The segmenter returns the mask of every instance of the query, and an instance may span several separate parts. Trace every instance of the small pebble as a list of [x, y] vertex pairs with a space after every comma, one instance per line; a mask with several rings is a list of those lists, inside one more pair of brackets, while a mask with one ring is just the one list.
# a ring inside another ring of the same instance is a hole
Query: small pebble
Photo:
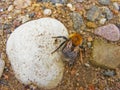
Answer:
[[64, 5], [60, 3], [56, 3], [55, 6], [58, 7], [60, 7]]
[[114, 9], [112, 11], [114, 15], [118, 15], [119, 13], [119, 11]]
[[99, 16], [100, 15], [100, 11], [98, 7], [99, 6], [93, 6], [88, 10], [87, 15], [87, 19], [91, 21], [95, 21]]
[[93, 39], [90, 35], [87, 39], [89, 42], [93, 41]]
[[29, 18], [33, 18], [35, 15], [35, 13], [33, 12], [29, 14]]
[[104, 18], [100, 19], [99, 23], [103, 25], [104, 23], [105, 25], [106, 19], [107, 18]]
[[113, 18], [113, 14], [109, 8], [107, 7], [102, 7], [103, 10], [102, 11], [103, 14], [106, 18], [107, 19], [109, 20]]
[[85, 0], [76, 0], [74, 1], [80, 3], [84, 1]]
[[75, 12], [71, 13], [70, 15], [73, 21], [73, 26], [76, 31], [79, 32], [81, 26], [84, 26], [83, 18], [82, 17], [79, 13]]
[[109, 5], [110, 4], [110, 0], [98, 0], [100, 4], [105, 5]]
[[4, 71], [8, 72], [9, 70], [9, 68], [5, 66], [4, 69]]
[[0, 85], [1, 84], [8, 86], [8, 81], [1, 79], [0, 81]]
[[88, 49], [89, 48], [91, 48], [92, 44], [91, 42], [87, 42]]
[[17, 14], [21, 13], [21, 10], [20, 9], [16, 9], [15, 8], [14, 13]]
[[36, 0], [36, 2], [41, 2], [43, 0]]
[[50, 9], [45, 9], [43, 12], [44, 15], [51, 15], [52, 14], [52, 10]]
[[4, 31], [6, 29], [8, 29], [12, 26], [9, 24], [4, 24], [3, 27]]
[[37, 87], [33, 85], [29, 85], [31, 86], [30, 87], [29, 86], [30, 90], [35, 90]]
[[120, 34], [119, 29], [116, 25], [112, 24], [110, 24], [100, 27], [97, 28], [94, 33], [101, 36], [102, 37], [110, 41], [118, 41], [120, 38]]
[[0, 8], [0, 12], [3, 12], [5, 10], [2, 8]]
[[29, 15], [24, 15], [26, 16], [21, 16], [20, 18], [22, 22], [23, 23], [24, 23], [30, 20]]
[[59, 3], [63, 4], [67, 2], [67, 0], [42, 0], [42, 2], [51, 2], [54, 3], [52, 4]]
[[0, 57], [0, 78], [1, 78], [5, 65], [4, 59], [3, 61]]
[[87, 63], [83, 64], [87, 67], [90, 67], [90, 64]]
[[8, 15], [8, 19], [12, 19], [12, 16], [10, 15]]
[[119, 10], [119, 6], [117, 2], [114, 2], [113, 5], [116, 10]]
[[12, 11], [14, 7], [15, 6], [11, 5], [8, 7], [8, 11]]
[[83, 12], [84, 9], [82, 4], [80, 3], [76, 3], [75, 6], [76, 11], [81, 12]]
[[25, 8], [31, 5], [32, 1], [31, 3], [31, 0], [14, 0], [13, 4], [15, 5], [15, 8], [20, 9]]
[[71, 11], [75, 11], [75, 7], [70, 3], [68, 3], [67, 6]]
[[3, 31], [7, 34], [11, 34], [12, 33], [10, 29], [8, 29]]
[[87, 22], [86, 25], [88, 28], [96, 28], [98, 26], [94, 23], [96, 22]]
[[105, 70], [103, 73], [104, 76], [112, 77], [116, 75], [116, 72], [113, 70]]
[[21, 23], [22, 22], [18, 20], [14, 20], [13, 23], [13, 27], [15, 27], [15, 28], [19, 26]]

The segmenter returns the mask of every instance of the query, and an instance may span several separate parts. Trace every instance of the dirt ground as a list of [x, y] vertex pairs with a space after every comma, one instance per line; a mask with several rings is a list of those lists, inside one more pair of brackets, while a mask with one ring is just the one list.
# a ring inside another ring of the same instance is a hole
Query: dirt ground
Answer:
[[[68, 30], [69, 34], [70, 33], [75, 31], [73, 27], [73, 22], [69, 14], [72, 12], [66, 5], [61, 6], [57, 7], [54, 5], [50, 3], [40, 3], [33, 1], [31, 6], [24, 8], [19, 12], [21, 13], [16, 13], [16, 9], [14, 8], [10, 13], [7, 9], [9, 5], [13, 4], [13, 0], [9, 0], [5, 2], [4, 0], [0, 0], [0, 8], [4, 8], [4, 11], [1, 11], [0, 14], [0, 51], [1, 57], [5, 62], [5, 68], [2, 76], [0, 80], [0, 90], [44, 90], [46, 89], [38, 88], [34, 85], [30, 85], [26, 86], [22, 84], [15, 78], [14, 73], [12, 70], [11, 66], [6, 54], [6, 42], [9, 36], [14, 30], [14, 29], [22, 24], [23, 23], [18, 20], [21, 15], [24, 16], [27, 14], [35, 13], [34, 14], [34, 16], [29, 19], [32, 20], [38, 19], [44, 17], [50, 17], [55, 18], [59, 20], [65, 25]], [[116, 68], [115, 70], [117, 74], [115, 76], [109, 77], [103, 75], [103, 73], [105, 69], [98, 67], [94, 67], [89, 61], [91, 54], [92, 47], [90, 48], [89, 49], [86, 45], [85, 47], [85, 51], [82, 55], [83, 63], [81, 63], [81, 58], [78, 58], [73, 66], [71, 67], [68, 66], [68, 63], [65, 62], [65, 67], [64, 76], [61, 82], [56, 88], [50, 90], [120, 90], [120, 67]], [[97, 37], [88, 32], [87, 31], [87, 30], [91, 32], [95, 29], [89, 29], [86, 27], [81, 28], [82, 31], [80, 32], [83, 36], [84, 40], [87, 40], [90, 36], [93, 39]], [[114, 18], [108, 22], [106, 23], [112, 23], [119, 24], [120, 15], [119, 11], [118, 13], [115, 13]], [[88, 0], [88, 2], [84, 2], [83, 5], [83, 7], [88, 8], [92, 5], [93, 2], [98, 3], [97, 0]], [[43, 9], [44, 7], [52, 10], [52, 14], [49, 16], [45, 16], [43, 13]], [[80, 13], [81, 12], [86, 25], [87, 20], [86, 19], [86, 10], [88, 9], [83, 9], [82, 11], [76, 10], [76, 12]], [[115, 43], [119, 45], [120, 45], [120, 42]], [[99, 26], [100, 26], [96, 21], [95, 23]], [[120, 2], [119, 0], [117, 1]]]

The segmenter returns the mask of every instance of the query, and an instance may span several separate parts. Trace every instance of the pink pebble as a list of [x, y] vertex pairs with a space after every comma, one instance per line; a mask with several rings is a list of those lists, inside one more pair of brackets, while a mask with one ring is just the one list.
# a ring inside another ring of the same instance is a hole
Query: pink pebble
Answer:
[[113, 24], [108, 24], [108, 25], [97, 28], [94, 33], [97, 35], [98, 35], [110, 41], [118, 41], [120, 38], [120, 32], [117, 26]]

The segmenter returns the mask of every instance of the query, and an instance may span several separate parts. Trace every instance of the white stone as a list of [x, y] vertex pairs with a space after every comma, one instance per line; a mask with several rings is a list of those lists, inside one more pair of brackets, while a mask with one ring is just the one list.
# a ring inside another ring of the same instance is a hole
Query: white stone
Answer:
[[12, 11], [14, 7], [15, 6], [11, 5], [8, 7], [8, 11]]
[[106, 19], [107, 18], [104, 18], [100, 19], [99, 23], [103, 25], [104, 23], [105, 25]]
[[62, 61], [61, 55], [61, 51], [58, 51], [53, 54], [50, 53], [57, 48], [63, 40], [63, 39], [57, 41], [57, 43], [56, 44], [56, 39], [51, 37], [58, 36], [66, 36], [67, 38], [68, 34], [67, 30], [65, 27], [62, 23], [55, 19], [49, 18], [42, 18], [40, 19], [31, 21], [24, 24], [20, 26], [12, 33], [7, 42], [7, 44], [6, 49], [8, 57], [11, 63], [13, 69], [15, 73], [16, 78], [21, 82], [27, 85], [31, 83], [38, 85], [38, 87], [40, 87], [50, 89], [56, 87], [61, 80], [63, 75], [64, 69], [64, 65]]
[[44, 15], [51, 15], [52, 14], [52, 10], [50, 9], [45, 9], [43, 12]]
[[113, 5], [116, 10], [119, 10], [119, 6], [117, 2], [114, 2]]
[[56, 8], [57, 7], [60, 7], [64, 5], [60, 3], [55, 3]]
[[70, 3], [68, 3], [67, 6], [71, 11], [74, 11], [75, 9], [75, 7]]
[[4, 60], [1, 60], [0, 58], [0, 76], [1, 78], [4, 68], [5, 64]]

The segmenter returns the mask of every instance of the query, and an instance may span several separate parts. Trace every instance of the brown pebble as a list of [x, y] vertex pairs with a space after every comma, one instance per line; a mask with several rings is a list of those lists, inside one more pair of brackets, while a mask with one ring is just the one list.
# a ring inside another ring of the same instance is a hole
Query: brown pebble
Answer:
[[119, 13], [119, 11], [114, 9], [114, 10], [111, 11], [116, 15], [120, 14]]
[[90, 35], [87, 39], [89, 42], [93, 41], [93, 39]]
[[87, 22], [86, 24], [88, 28], [96, 28], [98, 26], [93, 22]]

